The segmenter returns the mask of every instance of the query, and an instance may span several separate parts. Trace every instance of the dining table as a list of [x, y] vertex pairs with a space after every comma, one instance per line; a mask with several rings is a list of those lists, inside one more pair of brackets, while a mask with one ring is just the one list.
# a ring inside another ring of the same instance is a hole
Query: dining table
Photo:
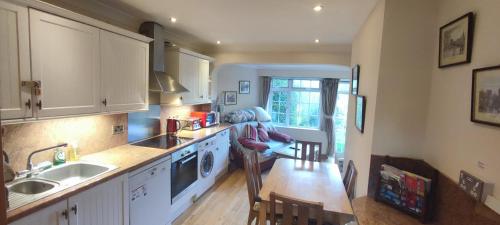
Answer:
[[324, 221], [334, 224], [345, 224], [355, 219], [351, 204], [344, 187], [341, 175], [337, 164], [330, 162], [317, 162], [294, 159], [281, 158], [276, 160], [263, 185], [259, 193], [261, 200], [261, 206], [259, 212], [259, 224], [265, 225], [270, 203], [270, 193], [273, 192], [290, 197], [307, 201], [324, 203]]

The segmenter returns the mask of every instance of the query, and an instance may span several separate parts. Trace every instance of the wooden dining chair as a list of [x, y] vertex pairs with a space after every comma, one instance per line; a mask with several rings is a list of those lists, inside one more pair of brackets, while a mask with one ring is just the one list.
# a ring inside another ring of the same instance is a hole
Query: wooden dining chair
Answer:
[[[295, 158], [297, 159], [320, 162], [321, 161], [322, 143], [320, 142], [314, 142], [297, 140], [295, 142]], [[318, 147], [318, 151], [316, 156], [316, 146]], [[300, 150], [300, 156], [297, 155]], [[299, 147], [300, 144], [300, 149]]]
[[352, 160], [350, 160], [348, 164], [347, 168], [343, 181], [348, 197], [352, 200], [354, 197], [354, 192], [357, 175], [357, 171], [354, 164]]
[[254, 151], [244, 154], [244, 164], [245, 174], [248, 192], [249, 203], [250, 207], [249, 212], [247, 224], [250, 225], [254, 219], [256, 221], [256, 225], [260, 222], [258, 221], [260, 201], [259, 192], [262, 187], [262, 181], [260, 167], [257, 158], [257, 153]]
[[[270, 192], [270, 217], [271, 225], [309, 225], [313, 224], [318, 225], [323, 225], [323, 220], [324, 210], [323, 203], [319, 202], [311, 202], [293, 198], [278, 194], [274, 192]], [[277, 206], [280, 206], [282, 213], [279, 218], [277, 215]], [[313, 217], [316, 220], [312, 220]], [[278, 219], [280, 221], [278, 224]]]

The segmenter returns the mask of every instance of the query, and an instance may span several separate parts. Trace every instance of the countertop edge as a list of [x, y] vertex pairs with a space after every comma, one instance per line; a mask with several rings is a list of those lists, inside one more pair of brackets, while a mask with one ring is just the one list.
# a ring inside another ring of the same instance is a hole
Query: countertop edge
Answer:
[[[210, 133], [210, 134], [195, 138], [187, 142], [173, 148], [166, 150], [162, 153], [129, 167], [123, 168], [118, 167], [117, 169], [113, 170], [80, 184], [74, 186], [49, 195], [33, 202], [7, 212], [7, 224], [11, 223], [23, 217], [36, 212], [44, 208], [75, 195], [87, 190], [112, 179], [120, 176], [132, 171], [140, 168], [167, 156], [185, 147], [196, 143], [213, 136], [220, 132], [228, 129], [233, 125], [229, 124], [221, 124], [220, 126], [210, 128], [212, 129], [216, 128], [216, 131]], [[105, 150], [82, 157], [83, 159], [93, 155], [101, 154], [105, 152], [131, 145], [129, 143], [124, 145]], [[143, 147], [135, 146], [138, 148], [146, 148], [148, 147]], [[194, 130], [189, 132], [195, 132]]]

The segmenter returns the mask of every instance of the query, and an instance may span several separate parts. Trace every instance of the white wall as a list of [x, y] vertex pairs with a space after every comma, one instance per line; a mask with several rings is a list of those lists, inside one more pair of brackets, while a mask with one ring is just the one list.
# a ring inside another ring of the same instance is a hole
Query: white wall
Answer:
[[329, 64], [350, 66], [350, 52], [279, 52], [221, 52], [213, 54], [213, 57], [216, 58], [216, 67], [227, 64]]
[[[435, 0], [386, 0], [379, 75], [373, 138], [372, 154], [379, 155], [388, 155], [401, 157], [422, 158], [422, 145], [424, 137], [427, 108], [429, 98], [431, 66], [433, 60], [434, 38], [436, 34], [435, 21], [437, 9]], [[361, 83], [361, 88], [365, 84]]]
[[361, 29], [353, 41], [351, 62], [353, 65], [357, 64], [361, 64], [359, 94], [367, 96], [365, 123], [365, 129], [363, 135], [358, 131], [354, 124], [355, 102], [355, 97], [350, 94], [350, 101], [348, 115], [345, 160], [354, 160], [358, 173], [358, 178], [356, 184], [356, 193], [359, 197], [367, 194], [368, 178], [370, 162], [370, 158], [372, 151], [372, 143], [376, 101], [382, 41], [382, 32], [384, 24], [385, 0], [381, 0], [374, 9]]
[[[450, 178], [457, 181], [460, 170], [465, 170], [491, 183], [500, 184], [500, 162], [499, 140], [500, 128], [470, 123], [472, 69], [477, 68], [498, 65], [500, 61], [500, 46], [495, 44], [500, 38], [498, 27], [500, 2], [495, 0], [474, 1], [464, 0], [426, 0], [412, 1], [386, 0], [379, 3], [353, 42], [352, 64], [361, 64], [360, 94], [367, 96], [367, 108], [365, 133], [361, 134], [354, 128], [354, 104], [350, 105], [346, 157], [354, 160], [359, 170], [359, 176], [357, 186], [357, 196], [365, 195], [367, 190], [369, 159], [371, 154], [422, 158]], [[438, 31], [441, 26], [470, 11], [476, 12], [476, 26], [473, 49], [472, 63], [442, 69], [438, 69]], [[500, 189], [496, 188], [493, 195], [499, 198]], [[484, 163], [484, 168], [478, 167], [478, 162]]]
[[224, 108], [223, 114], [235, 110], [254, 107], [259, 105], [259, 102], [261, 90], [261, 82], [258, 76], [255, 68], [245, 66], [237, 65], [226, 65], [219, 68], [217, 75], [217, 91], [219, 99], [219, 104], [224, 104], [224, 91], [238, 91], [239, 85], [240, 80], [250, 80], [250, 94], [238, 94], [237, 99], [237, 105], [225, 105]]
[[[500, 1], [496, 0], [483, 0], [479, 1], [461, 0], [439, 0], [437, 23], [434, 29], [437, 33], [439, 27], [470, 11], [476, 12], [476, 21], [472, 57], [472, 63], [443, 69], [438, 69], [438, 48], [434, 47], [434, 55], [432, 65], [432, 85], [430, 93], [430, 104], [428, 110], [428, 115], [425, 145], [423, 154], [426, 161], [454, 180], [458, 180], [459, 170], [465, 170], [489, 182], [495, 183], [497, 187], [494, 191], [495, 197], [500, 198], [500, 173], [500, 128], [477, 124], [470, 122], [472, 69], [500, 64], [500, 46], [498, 42], [500, 38], [500, 29], [498, 29]], [[477, 165], [478, 161], [485, 163], [485, 168], [481, 169]], [[438, 37], [436, 33], [434, 43], [438, 43]]]

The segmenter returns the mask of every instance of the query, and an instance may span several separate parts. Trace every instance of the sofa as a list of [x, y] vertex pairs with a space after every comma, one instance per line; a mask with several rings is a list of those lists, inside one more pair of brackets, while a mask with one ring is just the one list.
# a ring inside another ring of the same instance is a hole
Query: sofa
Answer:
[[[252, 116], [251, 115], [247, 117], [247, 120], [243, 119], [243, 122], [231, 120], [226, 117], [226, 122], [230, 122], [233, 124], [230, 129], [230, 133], [231, 153], [233, 162], [237, 166], [241, 168], [243, 167], [243, 158], [245, 154], [251, 151], [255, 151], [244, 146], [237, 140], [244, 135], [243, 132], [246, 125], [249, 124], [252, 126], [257, 127], [258, 123], [258, 117]], [[290, 143], [282, 142], [274, 140], [269, 140], [271, 141], [265, 142], [270, 148], [266, 150], [261, 152], [258, 151], [258, 161], [260, 165], [262, 171], [270, 169], [273, 165], [276, 159], [276, 154], [273, 152], [278, 149], [284, 148], [290, 145]], [[265, 126], [268, 131], [275, 131], [276, 129], [271, 120], [266, 122], [260, 122]], [[244, 110], [252, 114], [252, 109], [248, 109]]]

